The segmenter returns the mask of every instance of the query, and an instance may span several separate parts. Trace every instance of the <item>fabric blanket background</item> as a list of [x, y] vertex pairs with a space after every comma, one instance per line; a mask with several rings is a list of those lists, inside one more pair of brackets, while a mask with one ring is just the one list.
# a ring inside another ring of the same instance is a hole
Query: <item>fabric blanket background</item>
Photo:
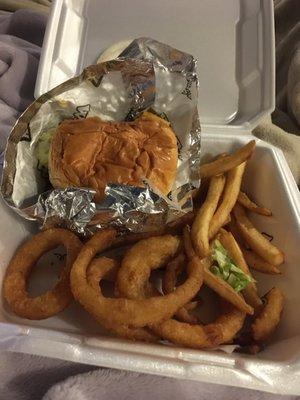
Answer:
[[6, 140], [11, 128], [20, 114], [26, 109], [33, 100], [33, 94], [41, 49], [47, 18], [44, 16], [35, 12], [22, 10], [10, 15], [10, 14], [0, 16], [0, 171], [3, 161], [3, 152], [5, 148]]
[[[13, 400], [32, 400], [45, 398], [43, 400], [78, 399], [90, 400], [99, 399], [135, 399], [142, 398], [146, 400], [155, 398], [166, 399], [237, 399], [244, 398], [254, 400], [282, 399], [291, 400], [300, 398], [295, 396], [284, 397], [260, 392], [214, 385], [170, 379], [98, 368], [59, 360], [14, 353], [2, 352], [0, 356], [0, 399]], [[299, 0], [275, 0], [277, 86], [276, 109], [272, 116], [273, 125], [269, 117], [253, 131], [256, 136], [277, 146], [283, 150], [297, 182], [300, 183], [300, 95], [300, 13]], [[34, 86], [46, 20], [44, 15], [22, 10], [12, 14], [0, 15], [0, 154], [3, 152], [7, 136], [18, 115], [24, 110], [33, 99]], [[29, 6], [30, 2], [24, 1], [12, 2], [2, 0], [2, 4], [16, 4]]]
[[272, 123], [270, 118], [266, 118], [253, 132], [257, 137], [270, 143], [282, 149], [298, 185], [300, 185], [300, 97], [300, 4], [299, 0], [275, 0], [275, 24], [276, 46], [276, 108], [272, 115]]

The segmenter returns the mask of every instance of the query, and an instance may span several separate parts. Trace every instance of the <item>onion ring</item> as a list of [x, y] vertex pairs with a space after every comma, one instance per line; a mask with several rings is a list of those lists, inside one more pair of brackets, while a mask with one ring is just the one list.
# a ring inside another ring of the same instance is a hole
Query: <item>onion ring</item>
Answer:
[[127, 251], [122, 261], [121, 266], [118, 272], [117, 281], [117, 285], [120, 295], [124, 295], [128, 298], [128, 293], [131, 293], [132, 299], [143, 298], [147, 297], [145, 292], [145, 288], [150, 276], [151, 270], [157, 269], [166, 264], [169, 260], [175, 256], [179, 249], [180, 241], [178, 237], [166, 235], [165, 236], [153, 237], [140, 241]]
[[[101, 321], [105, 319], [108, 324], [115, 325], [127, 325], [131, 327], [142, 327], [171, 317], [177, 310], [194, 297], [200, 287], [201, 268], [197, 262], [193, 261], [188, 263], [188, 276], [185, 282], [172, 293], [164, 296], [157, 296], [145, 299], [133, 300], [122, 298], [106, 298], [98, 291], [94, 289], [88, 284], [86, 274], [88, 266], [97, 253], [103, 251], [108, 248], [116, 237], [116, 231], [112, 229], [106, 229], [95, 234], [82, 248], [72, 268], [70, 277], [72, 291], [75, 298], [94, 318]], [[142, 262], [144, 263], [148, 254], [143, 252]], [[158, 238], [160, 244], [165, 238], [163, 237]], [[138, 242], [131, 250], [136, 246], [141, 247]]]
[[[87, 278], [88, 284], [96, 290], [102, 292], [99, 284], [102, 279], [107, 279], [110, 281], [115, 278], [119, 267], [119, 263], [116, 260], [105, 257], [101, 257], [99, 258], [95, 258], [90, 264], [87, 271]], [[159, 338], [146, 328], [131, 328], [126, 325], [117, 325], [109, 324], [104, 320], [97, 319], [97, 323], [98, 322], [107, 330], [119, 336], [127, 339], [136, 340], [140, 340], [148, 342], [153, 342], [158, 340]]]
[[206, 348], [211, 348], [232, 341], [243, 326], [246, 314], [239, 310], [228, 302], [222, 301], [222, 314], [213, 322], [207, 325], [199, 324], [193, 325], [177, 321], [172, 319], [165, 321], [160, 324], [152, 325], [151, 328], [156, 334], [167, 340], [179, 345], [197, 349]]
[[[171, 341], [177, 344], [183, 345], [194, 348], [213, 347], [233, 339], [235, 335], [242, 327], [246, 314], [237, 309], [230, 304], [226, 304], [226, 311], [212, 324], [206, 325], [193, 325], [181, 322], [171, 319], [162, 322], [158, 324], [149, 324], [154, 333], [163, 338]], [[144, 262], [157, 266], [157, 263], [151, 263], [151, 248], [158, 249], [159, 243], [163, 242], [161, 238], [152, 238], [152, 241], [148, 240], [147, 246], [143, 243], [128, 253], [126, 263], [121, 263], [125, 273], [127, 270], [126, 267], [138, 262], [140, 257], [143, 256]], [[145, 285], [148, 279], [148, 274], [143, 273], [137, 280], [133, 273], [132, 269], [127, 275], [124, 273], [121, 280], [131, 277], [136, 286], [131, 284], [123, 285], [123, 293], [126, 297], [140, 299], [143, 295]], [[203, 280], [203, 264], [197, 257], [193, 257], [190, 262], [194, 262], [201, 266], [202, 276], [199, 276], [200, 280], [199, 284], [201, 287]], [[136, 275], [140, 270], [136, 265], [135, 270]], [[142, 249], [148, 249], [140, 255]], [[119, 280], [120, 274], [117, 275]], [[134, 258], [137, 257], [137, 262]], [[149, 262], [147, 259], [149, 256]]]
[[[51, 228], [51, 229], [39, 232], [19, 247], [9, 264], [6, 273], [3, 284], [4, 297], [14, 313], [21, 317], [29, 319], [38, 320], [47, 318], [57, 314], [66, 308], [73, 298], [70, 288], [69, 276], [71, 267], [79, 252], [82, 246], [80, 241], [75, 234], [65, 229]], [[26, 284], [33, 267], [38, 260], [43, 254], [59, 245], [63, 245], [66, 249], [67, 253], [67, 259], [61, 270], [60, 277], [54, 288], [39, 296], [33, 298], [29, 296], [26, 288]]]
[[[186, 261], [185, 255], [181, 252], [179, 255], [168, 263], [165, 270], [162, 281], [162, 285], [163, 293], [167, 294], [173, 292], [175, 289], [178, 277], [184, 269]], [[198, 319], [193, 315], [189, 312], [188, 308], [190, 303], [189, 303], [178, 310], [175, 315], [176, 319], [182, 322], [193, 324], [197, 323]], [[193, 302], [196, 303], [192, 307], [196, 307], [198, 302]]]
[[120, 263], [114, 259], [102, 256], [103, 257], [96, 258], [92, 261], [88, 267], [87, 272], [87, 280], [90, 285], [97, 291], [99, 287], [100, 280], [106, 280], [110, 282], [115, 282]]
[[261, 342], [267, 340], [269, 336], [273, 333], [280, 321], [281, 314], [283, 309], [284, 297], [282, 291], [278, 288], [274, 287], [265, 295], [266, 303], [262, 309], [261, 313], [257, 316], [251, 326], [252, 334], [254, 341]]
[[186, 257], [183, 253], [179, 253], [178, 255], [167, 264], [162, 280], [162, 285], [163, 293], [169, 293], [173, 291], [176, 286], [177, 279], [181, 272], [183, 271], [184, 267], [184, 262], [186, 261]]

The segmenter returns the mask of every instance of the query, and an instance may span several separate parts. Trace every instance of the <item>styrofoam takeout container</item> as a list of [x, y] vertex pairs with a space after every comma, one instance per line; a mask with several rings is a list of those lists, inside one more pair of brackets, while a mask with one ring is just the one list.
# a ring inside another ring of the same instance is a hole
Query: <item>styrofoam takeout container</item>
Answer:
[[[200, 86], [199, 108], [203, 131], [203, 157], [234, 150], [253, 138], [249, 132], [263, 116], [269, 113], [274, 107], [274, 40], [272, 0], [192, 0], [188, 2], [153, 0], [149, 2], [129, 0], [123, 3], [109, 0], [57, 0], [53, 6], [47, 30], [36, 88], [37, 96], [64, 80], [80, 72], [82, 67], [95, 62], [101, 52], [114, 43], [129, 38], [149, 36], [191, 53], [198, 59]], [[44, 321], [29, 321], [13, 316], [2, 302], [0, 309], [0, 348], [91, 364], [175, 377], [250, 388], [285, 394], [300, 394], [300, 322], [298, 309], [300, 302], [300, 275], [297, 270], [300, 253], [300, 201], [298, 189], [281, 151], [258, 139], [256, 152], [248, 165], [243, 185], [255, 200], [272, 209], [274, 217], [251, 216], [258, 227], [274, 236], [274, 240], [286, 254], [286, 263], [282, 266], [283, 276], [257, 275], [260, 293], [264, 293], [274, 285], [281, 287], [286, 295], [286, 303], [281, 324], [269, 346], [255, 357], [235, 353], [229, 354], [219, 351], [200, 351], [156, 344], [135, 343], [111, 337], [99, 332], [99, 328], [78, 305], [74, 304], [61, 314]], [[2, 280], [7, 265], [18, 244], [37, 228], [33, 224], [18, 217], [1, 200], [0, 205], [0, 280]], [[49, 274], [42, 269], [33, 276], [32, 286], [42, 291]]]

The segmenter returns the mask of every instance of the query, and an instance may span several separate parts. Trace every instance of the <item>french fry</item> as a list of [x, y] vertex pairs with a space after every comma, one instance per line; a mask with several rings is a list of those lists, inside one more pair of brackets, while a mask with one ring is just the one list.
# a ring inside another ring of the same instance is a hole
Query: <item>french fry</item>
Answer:
[[[202, 204], [205, 200], [208, 189], [209, 183], [209, 179], [202, 179], [201, 182], [201, 184], [199, 188], [194, 190], [192, 194], [194, 205], [198, 204]], [[229, 154], [225, 153], [222, 153], [216, 157], [217, 160], [221, 159], [227, 156]]]
[[219, 158], [216, 160], [209, 163], [203, 164], [200, 168], [200, 174], [201, 178], [205, 178], [210, 177], [224, 173], [236, 167], [250, 158], [254, 150], [255, 146], [255, 140], [252, 140], [246, 145], [239, 149], [234, 153], [230, 155], [223, 157]]
[[201, 258], [206, 257], [209, 253], [209, 228], [211, 220], [214, 214], [216, 209], [225, 184], [225, 179], [223, 175], [219, 175], [212, 178], [209, 187], [206, 199], [201, 207], [196, 214], [196, 216], [192, 225], [191, 234], [192, 242], [195, 249], [197, 255]]
[[186, 225], [183, 230], [183, 242], [186, 255], [189, 258], [187, 259], [191, 259], [196, 256], [196, 254], [192, 244], [191, 237], [191, 231], [189, 226], [187, 225]]
[[246, 164], [246, 162], [244, 162], [231, 170], [226, 174], [226, 181], [224, 191], [222, 198], [221, 203], [217, 209], [211, 220], [209, 230], [209, 239], [213, 238], [218, 232], [220, 228], [226, 224], [227, 219], [231, 212], [237, 200], [240, 191], [241, 183]]
[[280, 270], [275, 266], [269, 263], [263, 259], [257, 254], [251, 250], [248, 250], [239, 230], [234, 217], [233, 214], [231, 220], [227, 225], [229, 230], [232, 234], [237, 242], [243, 254], [245, 260], [249, 267], [260, 272], [271, 274], [281, 274]]
[[231, 219], [231, 215], [229, 214], [226, 219], [224, 225], [226, 225], [230, 223]]
[[[243, 256], [242, 252], [232, 234], [223, 229], [222, 228], [218, 237], [219, 240], [228, 253], [231, 258], [235, 263], [244, 273], [248, 275], [252, 278], [252, 276], [250, 272], [247, 264]], [[245, 298], [246, 302], [252, 306], [255, 309], [259, 308], [262, 304], [261, 300], [257, 293], [257, 289], [254, 282], [250, 282], [247, 286], [242, 292]]]
[[237, 200], [240, 205], [241, 205], [245, 208], [255, 213], [266, 216], [272, 216], [272, 212], [268, 209], [264, 207], [260, 206], [259, 206], [248, 197], [245, 192], [240, 191]]
[[179, 218], [175, 220], [174, 220], [166, 225], [166, 233], [175, 234], [181, 233], [182, 230], [185, 225], [190, 224], [193, 222], [195, 216], [194, 212], [189, 212], [183, 215]]
[[243, 249], [247, 247], [247, 245], [242, 237], [237, 225], [236, 222], [235, 218], [233, 214], [231, 214], [231, 219], [228, 223], [226, 227], [231, 233], [232, 234], [239, 245], [239, 246], [243, 248]]
[[[204, 267], [204, 283], [214, 291], [220, 296], [235, 306], [241, 311], [252, 315], [254, 312], [253, 307], [246, 303], [243, 297], [238, 293], [226, 282], [222, 279], [215, 275], [209, 270], [211, 265], [211, 261], [209, 257], [201, 259]], [[189, 259], [193, 258], [196, 254], [193, 248], [190, 236], [189, 228], [185, 226], [184, 231], [184, 245], [187, 256]]]
[[243, 254], [246, 261], [250, 268], [263, 273], [275, 275], [273, 274], [281, 274], [281, 271], [275, 266], [262, 259], [259, 255], [250, 250], [242, 249]]
[[241, 311], [251, 315], [254, 313], [253, 307], [246, 303], [243, 297], [238, 293], [226, 282], [222, 279], [212, 273], [209, 268], [207, 263], [204, 268], [204, 283], [214, 291], [221, 297], [231, 303]]
[[236, 204], [233, 210], [237, 225], [242, 236], [252, 250], [253, 250], [265, 260], [271, 264], [278, 266], [284, 262], [284, 255], [282, 251], [268, 241], [253, 225], [248, 218], [243, 207], [238, 204]]
[[266, 303], [263, 308], [261, 312], [255, 319], [251, 326], [252, 334], [254, 340], [258, 342], [266, 341], [276, 328], [280, 321], [284, 303], [284, 297], [282, 291], [278, 288], [274, 287], [265, 295]]

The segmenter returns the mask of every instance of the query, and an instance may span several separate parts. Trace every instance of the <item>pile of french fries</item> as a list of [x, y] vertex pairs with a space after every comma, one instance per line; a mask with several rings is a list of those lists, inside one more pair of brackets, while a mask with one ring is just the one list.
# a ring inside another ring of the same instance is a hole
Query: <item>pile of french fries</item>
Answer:
[[[258, 292], [257, 285], [251, 274], [251, 269], [267, 274], [281, 274], [279, 267], [284, 261], [284, 253], [268, 240], [252, 223], [248, 217], [247, 212], [253, 212], [269, 218], [273, 215], [269, 209], [258, 205], [247, 196], [241, 189], [242, 180], [247, 162], [255, 150], [255, 141], [253, 140], [231, 155], [223, 154], [219, 156], [213, 161], [201, 166], [200, 173], [205, 188], [205, 181], [208, 185], [206, 197], [197, 212], [190, 231], [191, 241], [195, 252], [200, 259], [205, 259], [204, 283], [211, 288], [219, 295], [245, 313], [252, 316], [251, 331], [251, 343], [261, 343], [267, 340], [278, 324], [283, 307], [283, 295], [280, 289], [274, 287], [265, 295], [264, 304]], [[227, 251], [230, 257], [239, 268], [252, 279], [245, 289], [240, 293], [234, 290], [228, 283], [212, 273], [210, 269], [211, 264], [212, 242], [217, 238]]]

